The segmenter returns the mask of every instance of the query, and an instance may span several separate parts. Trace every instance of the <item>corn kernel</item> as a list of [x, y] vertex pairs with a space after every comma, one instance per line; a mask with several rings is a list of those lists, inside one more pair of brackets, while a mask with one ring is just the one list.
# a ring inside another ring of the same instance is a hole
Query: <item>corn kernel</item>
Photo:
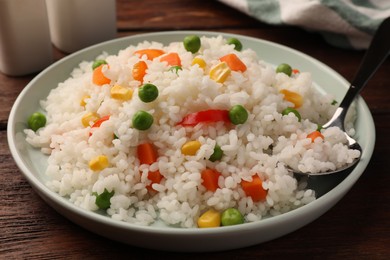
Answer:
[[99, 119], [99, 115], [97, 113], [91, 112], [86, 113], [82, 118], [81, 121], [84, 127], [86, 127], [90, 126], [90, 122], [94, 122], [98, 120]]
[[84, 95], [80, 101], [80, 106], [85, 107], [86, 105], [86, 99], [89, 99], [91, 97], [89, 95], [85, 95], [85, 97]]
[[109, 163], [108, 160], [107, 156], [103, 155], [100, 155], [90, 160], [89, 164], [89, 168], [94, 171], [100, 171], [107, 167]]
[[209, 74], [210, 78], [214, 80], [219, 83], [223, 83], [227, 78], [230, 75], [231, 71], [227, 64], [224, 62], [220, 62], [222, 63], [219, 63], [213, 67], [211, 69]]
[[133, 94], [133, 90], [131, 89], [126, 88], [119, 85], [116, 85], [112, 87], [110, 91], [111, 97], [114, 99], [125, 101], [129, 100], [131, 99]]
[[206, 62], [204, 61], [205, 60], [199, 57], [195, 57], [192, 61], [192, 65], [191, 63], [192, 66], [198, 64], [199, 67], [203, 69], [206, 67]]
[[192, 156], [196, 154], [196, 152], [200, 149], [201, 145], [202, 144], [198, 141], [189, 141], [182, 146], [181, 150], [182, 154], [186, 155], [190, 155]]
[[284, 95], [284, 99], [294, 104], [294, 108], [298, 108], [302, 106], [303, 102], [303, 97], [298, 93], [290, 91], [286, 89], [282, 89], [281, 91], [280, 89], [280, 93]]
[[199, 228], [204, 228], [219, 227], [221, 223], [221, 214], [217, 211], [213, 209], [211, 209], [207, 211], [200, 216], [197, 222]]

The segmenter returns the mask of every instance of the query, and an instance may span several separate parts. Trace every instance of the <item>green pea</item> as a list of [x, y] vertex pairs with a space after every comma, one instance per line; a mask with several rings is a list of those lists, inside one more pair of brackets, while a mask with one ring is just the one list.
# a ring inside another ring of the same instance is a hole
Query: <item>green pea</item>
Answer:
[[97, 60], [93, 62], [92, 67], [93, 70], [100, 66], [101, 65], [106, 64], [108, 63], [104, 60]]
[[132, 122], [133, 127], [139, 130], [146, 130], [150, 128], [153, 123], [154, 120], [152, 115], [145, 111], [141, 110], [137, 112], [133, 115]]
[[34, 131], [36, 131], [40, 128], [45, 126], [46, 124], [46, 118], [44, 114], [37, 112], [35, 112], [29, 117], [28, 122], [28, 127]]
[[221, 159], [223, 155], [223, 152], [221, 148], [217, 143], [214, 148], [214, 152], [213, 153], [209, 158], [210, 161], [213, 162], [214, 162]]
[[189, 35], [184, 38], [183, 43], [186, 50], [191, 52], [192, 53], [197, 53], [201, 46], [201, 41], [199, 36], [195, 35]]
[[289, 113], [293, 113], [298, 119], [299, 123], [301, 120], [301, 116], [299, 112], [293, 108], [289, 107], [290, 108], [287, 108], [282, 111], [282, 115], [288, 115]]
[[104, 189], [104, 192], [100, 194], [95, 193], [97, 192], [92, 193], [93, 196], [94, 194], [96, 198], [95, 203], [99, 208], [99, 209], [103, 209], [105, 210], [109, 208], [111, 204], [110, 201], [110, 200], [114, 195], [114, 189], [112, 192], [108, 192], [108, 190], [106, 189]]
[[181, 66], [173, 66], [169, 68], [169, 71], [173, 72], [177, 74], [178, 74], [178, 71], [183, 69], [182, 68]]
[[227, 44], [231, 44], [235, 46], [234, 49], [238, 51], [241, 51], [243, 46], [242, 47], [242, 43], [236, 38], [230, 38], [227, 40]]
[[244, 223], [244, 218], [240, 211], [234, 208], [229, 208], [224, 211], [223, 212], [221, 216], [221, 222], [222, 226], [227, 226], [240, 224]]
[[248, 113], [246, 109], [241, 105], [234, 105], [229, 111], [229, 118], [232, 123], [236, 125], [245, 123], [247, 121], [248, 117]]
[[276, 68], [276, 72], [279, 73], [284, 73], [289, 76], [291, 76], [292, 72], [292, 67], [290, 65], [283, 63], [277, 66], [279, 67]]
[[158, 96], [159, 94], [158, 88], [155, 85], [148, 83], [140, 87], [138, 91], [138, 95], [141, 100], [146, 103], [154, 101]]

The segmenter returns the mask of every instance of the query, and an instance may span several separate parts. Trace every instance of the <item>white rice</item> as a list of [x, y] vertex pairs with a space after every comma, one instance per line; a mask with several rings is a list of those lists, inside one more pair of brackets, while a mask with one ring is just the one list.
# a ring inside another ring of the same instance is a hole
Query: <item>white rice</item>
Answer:
[[[336, 107], [332, 104], [333, 96], [320, 94], [314, 87], [310, 73], [302, 72], [289, 77], [282, 73], [275, 73], [275, 68], [259, 59], [253, 50], [248, 49], [238, 52], [221, 36], [212, 38], [201, 37], [202, 47], [196, 55], [186, 51], [181, 42], [174, 42], [167, 46], [154, 42], [143, 42], [136, 46], [130, 46], [115, 55], [102, 54], [99, 58], [105, 59], [108, 63], [103, 73], [113, 82], [100, 87], [92, 84], [92, 62], [82, 62], [72, 73], [70, 78], [58, 85], [41, 104], [47, 115], [48, 124], [36, 132], [25, 130], [27, 141], [49, 155], [46, 173], [50, 178], [47, 186], [79, 207], [93, 211], [97, 210], [94, 192], [101, 194], [105, 189], [116, 192], [106, 213], [114, 219], [142, 225], [150, 225], [159, 220], [167, 224], [188, 228], [197, 226], [196, 222], [201, 213], [210, 208], [221, 210], [232, 207], [239, 209], [247, 222], [257, 221], [267, 217], [279, 215], [309, 203], [316, 199], [314, 191], [305, 189], [305, 183], [299, 183], [287, 169], [286, 165], [302, 171], [318, 172], [337, 168], [349, 162], [359, 155], [357, 151], [351, 151], [343, 144], [346, 140], [338, 128], [331, 128], [323, 131], [324, 141], [320, 138], [313, 143], [305, 137], [330, 118]], [[177, 74], [168, 70], [168, 66], [157, 59], [150, 61], [143, 58], [148, 64], [148, 72], [143, 81], [157, 85], [160, 94], [156, 101], [144, 104], [138, 97], [140, 82], [133, 79], [130, 70], [140, 58], [132, 53], [136, 50], [145, 48], [161, 49], [167, 52], [178, 52], [182, 62], [182, 68]], [[234, 126], [220, 122], [187, 127], [177, 126], [184, 116], [197, 111], [209, 109], [228, 109], [238, 103], [249, 111], [249, 118], [245, 124]], [[214, 81], [207, 75], [210, 68], [217, 63], [219, 58], [230, 53], [235, 53], [248, 67], [244, 73], [233, 71], [223, 84]], [[253, 174], [258, 174], [263, 181], [263, 188], [268, 191], [265, 201], [255, 202], [246, 196], [240, 184], [241, 180], [250, 180]], [[140, 165], [136, 155], [136, 146], [146, 141], [151, 142], [158, 148], [159, 160], [151, 165]], [[298, 110], [303, 118], [300, 123], [293, 114], [282, 116], [281, 110], [293, 106], [279, 92], [284, 87], [303, 96], [304, 103]], [[131, 118], [140, 108], [154, 115], [154, 123], [149, 130], [141, 131], [132, 128]], [[220, 171], [219, 187], [215, 192], [207, 191], [202, 184], [201, 171], [207, 167]], [[82, 127], [81, 118], [87, 112], [96, 112], [101, 116], [110, 115], [110, 119], [94, 130], [89, 138], [90, 127]], [[115, 84], [134, 89], [133, 99], [123, 102], [110, 98], [110, 88]], [[109, 167], [97, 172], [92, 171], [87, 164], [93, 157], [104, 154], [109, 158]], [[194, 157], [181, 154], [181, 146], [189, 140], [198, 140], [202, 145]], [[145, 188], [149, 183], [147, 177], [148, 171], [159, 171], [164, 177], [160, 184], [151, 186], [158, 192], [150, 192]], [[225, 153], [220, 161], [212, 162], [208, 160], [217, 142]], [[190, 63], [195, 56], [201, 56], [208, 64], [204, 70]], [[347, 127], [352, 134], [355, 115], [355, 108], [348, 112]], [[79, 104], [84, 95], [90, 95], [85, 108]], [[113, 140], [113, 132], [119, 138]]]

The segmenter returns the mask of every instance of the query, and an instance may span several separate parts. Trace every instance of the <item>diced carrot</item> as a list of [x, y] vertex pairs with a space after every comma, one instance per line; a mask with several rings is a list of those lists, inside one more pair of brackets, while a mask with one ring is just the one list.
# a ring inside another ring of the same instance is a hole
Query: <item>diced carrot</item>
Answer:
[[[140, 162], [140, 164], [147, 164], [149, 165], [157, 161], [158, 154], [153, 145], [153, 144], [149, 143], [144, 143], [137, 146], [137, 155]], [[155, 190], [152, 188], [152, 184], [156, 183], [160, 183], [163, 177], [159, 171], [158, 170], [156, 171], [149, 171], [148, 176], [148, 178], [151, 182], [151, 184], [147, 186], [148, 191], [149, 190]]]
[[246, 195], [252, 198], [253, 201], [256, 202], [261, 201], [265, 199], [267, 195], [267, 191], [262, 187], [262, 181], [258, 175], [254, 175], [253, 177], [252, 175], [252, 181], [248, 181], [242, 180], [241, 185]]
[[307, 138], [310, 138], [312, 141], [313, 142], [319, 137], [323, 139], [324, 139], [324, 136], [320, 133], [322, 132], [315, 130], [317, 131], [314, 131], [307, 135]]
[[221, 63], [222, 62], [226, 62], [230, 69], [234, 71], [238, 71], [245, 72], [247, 69], [246, 65], [238, 58], [236, 54], [232, 53], [233, 54], [228, 54], [220, 58]]
[[104, 75], [102, 69], [105, 64], [103, 64], [93, 70], [92, 81], [95, 84], [99, 86], [106, 85], [104, 84], [108, 84], [112, 81]]
[[201, 177], [203, 181], [202, 184], [207, 190], [215, 192], [219, 186], [218, 185], [218, 180], [220, 175], [221, 177], [221, 173], [213, 169], [206, 168], [206, 169], [201, 172]]
[[146, 71], [148, 68], [146, 62], [141, 60], [141, 61], [138, 62], [134, 64], [132, 71], [132, 75], [134, 79], [140, 81], [142, 84], [143, 82], [144, 76], [146, 75]]
[[143, 144], [139, 144], [137, 148], [137, 155], [140, 162], [140, 164], [147, 164], [149, 165], [157, 161], [157, 153], [153, 144], [149, 143], [141, 143]]
[[[110, 116], [108, 115], [103, 117], [102, 117], [96, 121], [94, 123], [91, 128], [95, 128], [100, 127], [103, 122], [109, 120]], [[90, 132], [89, 135], [90, 137], [92, 134], [92, 132]]]
[[147, 177], [151, 182], [151, 184], [146, 187], [149, 190], [155, 190], [152, 187], [153, 184], [158, 183], [156, 184], [160, 183], [163, 178], [163, 177], [159, 171], [158, 170], [156, 171], [149, 171], [148, 173], [148, 177]]
[[162, 50], [156, 49], [142, 49], [134, 52], [134, 53], [140, 57], [143, 57], [141, 56], [146, 55], [148, 60], [153, 60], [153, 59], [158, 57], [166, 53]]
[[301, 72], [300, 71], [299, 69], [293, 69], [292, 72], [293, 74], [297, 74]]
[[170, 53], [169, 53], [163, 56], [161, 56], [160, 61], [163, 62], [165, 62], [164, 61], [168, 63], [168, 65], [173, 66], [181, 66], [181, 60], [178, 54], [174, 52]]
[[92, 128], [95, 127], [100, 127], [101, 124], [105, 121], [109, 120], [110, 116], [111, 115], [106, 115], [108, 116], [104, 116], [99, 119], [100, 120], [95, 121], [93, 125], [92, 124]]

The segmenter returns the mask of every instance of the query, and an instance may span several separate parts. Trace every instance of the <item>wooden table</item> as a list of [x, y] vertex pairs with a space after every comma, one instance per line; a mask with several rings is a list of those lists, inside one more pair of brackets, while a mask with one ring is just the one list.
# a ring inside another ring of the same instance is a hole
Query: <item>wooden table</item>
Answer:
[[[14, 101], [20, 92], [35, 75], [19, 77], [9, 77], [0, 73], [0, 173], [0, 259], [71, 258], [83, 259], [127, 258], [159, 258], [194, 259], [203, 258], [226, 259], [262, 259], [271, 258], [296, 259], [300, 257], [308, 258], [331, 259], [349, 258], [358, 259], [386, 259], [390, 253], [390, 158], [390, 138], [386, 137], [390, 131], [390, 104], [389, 99], [390, 77], [390, 61], [388, 59], [361, 94], [370, 108], [375, 121], [377, 138], [374, 155], [366, 171], [349, 193], [333, 208], [314, 222], [297, 231], [278, 239], [244, 249], [204, 254], [161, 252], [138, 248], [112, 241], [89, 232], [67, 220], [47, 205], [32, 189], [16, 166], [10, 154], [6, 139], [6, 131], [8, 115]], [[360, 51], [344, 50], [330, 46], [318, 35], [298, 28], [283, 26], [273, 26], [262, 23], [216, 1], [180, 0], [156, 0], [134, 1], [118, 0], [118, 37], [147, 32], [171, 30], [204, 30], [234, 33], [256, 37], [285, 45], [306, 53], [330, 66], [347, 79], [351, 80], [364, 53]], [[66, 55], [54, 49], [56, 60]]]

